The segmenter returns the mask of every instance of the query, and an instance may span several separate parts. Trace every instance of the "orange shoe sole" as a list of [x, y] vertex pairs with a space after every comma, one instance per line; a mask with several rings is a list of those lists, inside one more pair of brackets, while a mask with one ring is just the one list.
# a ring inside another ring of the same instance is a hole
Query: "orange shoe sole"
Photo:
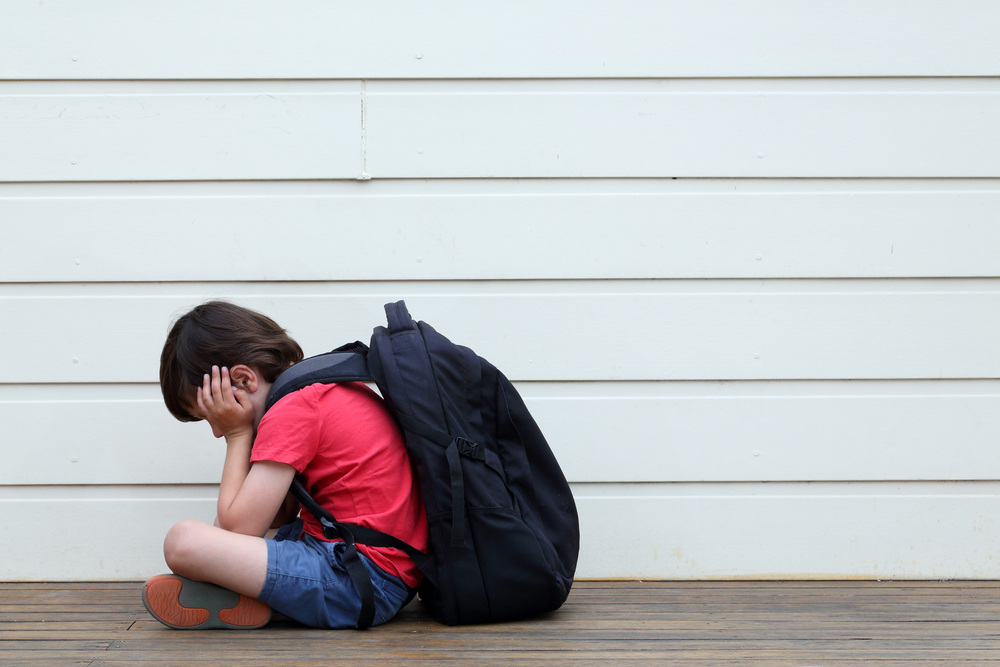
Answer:
[[177, 629], [211, 629], [215, 628], [246, 629], [260, 628], [271, 619], [271, 610], [269, 606], [253, 598], [210, 584], [170, 574], [153, 576], [145, 583], [143, 589], [143, 603], [152, 616], [169, 627]]

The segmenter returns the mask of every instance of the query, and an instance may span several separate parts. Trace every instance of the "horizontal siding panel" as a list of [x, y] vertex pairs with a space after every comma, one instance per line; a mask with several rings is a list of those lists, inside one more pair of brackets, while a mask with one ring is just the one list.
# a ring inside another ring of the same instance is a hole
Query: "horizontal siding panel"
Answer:
[[207, 179], [354, 178], [361, 174], [360, 93], [357, 86], [334, 85], [330, 91], [296, 89], [295, 85], [261, 83], [207, 88], [201, 85], [123, 86], [96, 84], [75, 90], [65, 84], [42, 86], [0, 85], [0, 142], [4, 147], [0, 162], [0, 181], [198, 180]]
[[[578, 577], [699, 579], [996, 579], [1000, 572], [995, 556], [1000, 543], [996, 506], [999, 487], [994, 483], [930, 484], [705, 485], [588, 485], [574, 489], [581, 520], [581, 556], [577, 572]], [[614, 525], [613, 538], [607, 528]]]
[[[996, 381], [889, 382], [593, 383], [554, 384], [532, 383], [518, 385], [570, 482], [628, 482], [909, 480], [994, 480], [1000, 478], [1000, 387]], [[213, 440], [206, 424], [180, 424], [166, 411], [155, 385], [122, 386], [115, 398], [91, 385], [40, 385], [26, 398], [25, 387], [13, 385], [0, 394], [0, 418], [9, 444], [8, 463], [0, 472], [0, 485], [211, 484], [219, 481], [225, 453], [224, 442]]]
[[[0, 282], [63, 282], [277, 280], [383, 280], [739, 278], [1000, 276], [1000, 191], [951, 189], [945, 182], [924, 184], [927, 190], [867, 191], [851, 182], [821, 185], [809, 191], [786, 189], [780, 181], [767, 192], [739, 192], [728, 182], [708, 192], [667, 181], [657, 189], [634, 187], [632, 192], [604, 180], [541, 192], [518, 181], [496, 181], [448, 191], [423, 185], [421, 194], [399, 181], [352, 184], [349, 194], [322, 194], [304, 187], [295, 194], [264, 194], [260, 183], [239, 183], [207, 195], [204, 188], [178, 188], [145, 196], [91, 196], [64, 189], [49, 196], [6, 196], [0, 189], [0, 214], [8, 241], [0, 246]], [[363, 228], [364, 242], [345, 242]]]
[[[573, 482], [676, 482], [892, 480], [994, 480], [1000, 478], [1000, 455], [995, 444], [1000, 438], [1000, 396], [991, 382], [988, 390], [977, 382], [901, 382], [655, 383], [586, 383], [582, 392], [577, 385], [545, 385], [550, 395], [538, 396], [529, 384], [527, 403], [551, 445], [568, 479]], [[607, 389], [602, 396], [590, 384]]]
[[370, 82], [366, 93], [367, 171], [374, 178], [528, 177], [1000, 177], [1000, 88], [995, 81], [951, 82], [814, 82], [796, 80], [776, 82], [635, 81], [631, 82]]
[[1000, 177], [1000, 88], [991, 78], [964, 82], [920, 82], [714, 81], [368, 82], [365, 145], [362, 149], [359, 82], [81, 82], [0, 84], [0, 138], [8, 148], [0, 165], [0, 181], [51, 181], [358, 178], [364, 170], [375, 178], [566, 177]]
[[161, 400], [84, 400], [0, 401], [0, 419], [11, 426], [3, 438], [10, 446], [9, 463], [0, 474], [0, 484], [17, 485], [58, 484], [79, 485], [124, 484], [170, 484], [219, 483], [225, 455], [225, 440], [215, 440], [206, 424], [184, 424], [172, 418]]
[[[996, 579], [1000, 576], [994, 556], [1000, 546], [1000, 522], [996, 522], [997, 482], [942, 484], [900, 483], [677, 485], [576, 485], [574, 489], [581, 522], [581, 554], [577, 572], [578, 578], [753, 579], [907, 578]], [[184, 519], [211, 521], [215, 511], [215, 488], [163, 486], [94, 488], [86, 491], [56, 487], [0, 487], [0, 535], [5, 537], [5, 556], [0, 562], [0, 580], [37, 580], [50, 581], [143, 579], [166, 570], [160, 545], [171, 524]], [[614, 539], [609, 538], [607, 526], [615, 526]]]
[[417, 5], [400, 1], [353, 5], [312, 2], [286, 3], [178, 0], [162, 10], [120, 0], [92, 0], [84, 5], [70, 2], [10, 3], [0, 24], [0, 79], [261, 78], [428, 78], [519, 77], [946, 76], [995, 75], [1000, 53], [995, 36], [1000, 29], [1000, 11], [991, 2], [928, 0], [901, 4], [885, 0], [811, 3], [777, 0], [684, 2], [680, 1], [628, 0], [609, 5], [561, 0], [540, 4], [521, 1], [462, 5], [438, 0]]
[[215, 517], [217, 488], [155, 487], [95, 488], [92, 493], [81, 493], [79, 489], [50, 487], [26, 492], [24, 488], [12, 487], [0, 497], [0, 535], [5, 539], [4, 558], [0, 560], [0, 581], [81, 581], [140, 580], [169, 571], [163, 557], [163, 539], [172, 525], [187, 518], [211, 523]]
[[1000, 326], [1000, 291], [993, 280], [913, 281], [729, 281], [510, 283], [308, 284], [289, 287], [268, 284], [135, 286], [67, 285], [12, 294], [13, 289], [0, 292], [0, 339], [20, 354], [0, 367], [0, 383], [100, 382], [155, 382], [159, 355], [171, 317], [212, 296], [228, 297], [264, 312], [289, 329], [310, 355], [368, 335], [372, 326], [383, 323], [382, 304], [405, 297], [413, 315], [495, 362], [514, 380], [865, 379], [1000, 378], [1000, 355], [993, 339]]

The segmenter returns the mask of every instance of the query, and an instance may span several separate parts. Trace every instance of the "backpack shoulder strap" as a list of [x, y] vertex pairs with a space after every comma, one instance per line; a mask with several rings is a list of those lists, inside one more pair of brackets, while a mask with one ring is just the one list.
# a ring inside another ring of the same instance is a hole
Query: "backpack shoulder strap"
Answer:
[[265, 413], [281, 398], [308, 385], [318, 383], [328, 384], [336, 382], [348, 382], [352, 381], [373, 382], [374, 380], [368, 369], [367, 354], [368, 348], [363, 343], [355, 342], [327, 353], [308, 358], [295, 364], [283, 372], [271, 386], [265, 406]]

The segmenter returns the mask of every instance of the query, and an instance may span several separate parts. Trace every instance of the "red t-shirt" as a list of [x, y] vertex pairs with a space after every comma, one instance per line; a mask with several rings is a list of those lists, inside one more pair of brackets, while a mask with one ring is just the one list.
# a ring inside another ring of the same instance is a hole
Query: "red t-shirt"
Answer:
[[[362, 383], [351, 382], [328, 385], [314, 384], [283, 397], [262, 417], [252, 449], [251, 462], [263, 460], [285, 463], [295, 468], [303, 484], [315, 500], [340, 521], [372, 528], [392, 535], [423, 551], [427, 548], [428, 527], [418, 482], [407, 453], [402, 435], [381, 398]], [[358, 544], [358, 548], [385, 572], [400, 577], [408, 586], [416, 588], [423, 576], [406, 554], [394, 548], [374, 548]], [[307, 511], [302, 511], [306, 533], [325, 541], [320, 524]]]

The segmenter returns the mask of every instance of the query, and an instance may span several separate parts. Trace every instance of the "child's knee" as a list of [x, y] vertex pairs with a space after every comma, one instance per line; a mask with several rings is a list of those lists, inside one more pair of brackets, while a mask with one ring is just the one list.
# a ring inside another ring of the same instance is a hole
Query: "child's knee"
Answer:
[[175, 524], [168, 532], [164, 541], [164, 556], [169, 569], [178, 574], [183, 574], [190, 562], [198, 540], [198, 535], [206, 524], [193, 520], [187, 520]]

